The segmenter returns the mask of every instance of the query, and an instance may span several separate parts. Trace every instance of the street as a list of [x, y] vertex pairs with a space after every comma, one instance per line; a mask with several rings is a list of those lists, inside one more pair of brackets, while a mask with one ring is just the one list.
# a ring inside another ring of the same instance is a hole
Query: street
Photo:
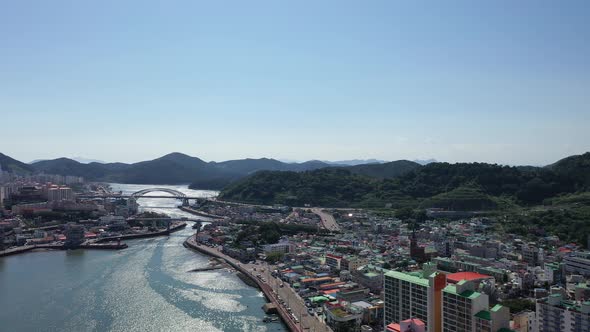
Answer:
[[311, 211], [319, 216], [321, 219], [322, 224], [327, 230], [332, 231], [340, 231], [340, 227], [339, 226], [332, 215], [324, 211], [320, 208], [312, 208]]

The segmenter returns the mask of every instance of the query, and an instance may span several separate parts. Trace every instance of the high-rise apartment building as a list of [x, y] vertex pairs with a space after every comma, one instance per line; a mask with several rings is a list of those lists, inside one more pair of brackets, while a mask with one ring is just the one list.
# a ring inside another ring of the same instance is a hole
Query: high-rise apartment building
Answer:
[[73, 190], [71, 188], [67, 187], [53, 187], [48, 189], [47, 194], [48, 201], [52, 202], [55, 201], [69, 200], [68, 201], [74, 200]]
[[564, 300], [563, 294], [559, 293], [555, 293], [546, 298], [538, 300], [536, 305], [536, 309], [538, 328], [538, 332], [551, 332], [555, 331], [566, 332], [585, 332], [590, 331], [590, 301], [580, 302]]
[[440, 330], [441, 322], [440, 318], [442, 297], [441, 292], [446, 284], [446, 278], [444, 274], [435, 272], [429, 275], [424, 275], [427, 273], [406, 273], [394, 271], [390, 271], [384, 274], [385, 316], [385, 325], [394, 322], [400, 322], [412, 318], [417, 318], [425, 323], [427, 331], [433, 331]]
[[500, 305], [489, 308], [489, 299], [487, 295], [476, 290], [475, 282], [462, 280], [455, 284], [447, 284], [446, 275], [443, 273], [426, 270], [422, 272], [407, 273], [394, 271], [387, 272], [384, 277], [384, 316], [385, 328], [392, 323], [398, 323], [411, 318], [416, 318], [424, 322], [427, 332], [489, 332], [508, 331], [510, 319], [508, 308]]

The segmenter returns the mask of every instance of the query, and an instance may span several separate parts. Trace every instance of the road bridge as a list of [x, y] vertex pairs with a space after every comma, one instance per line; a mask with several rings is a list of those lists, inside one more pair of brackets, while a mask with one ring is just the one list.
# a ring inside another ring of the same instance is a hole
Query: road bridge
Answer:
[[[137, 200], [141, 198], [166, 198], [177, 199], [182, 200], [184, 206], [189, 206], [189, 200], [207, 200], [203, 197], [197, 197], [189, 196], [179, 191], [173, 189], [165, 188], [155, 188], [149, 188], [138, 191], [129, 195], [125, 195], [116, 193], [108, 193], [106, 192], [94, 194], [80, 194], [75, 197], [85, 199], [95, 199], [99, 198], [103, 199], [112, 198], [117, 198], [132, 199]], [[164, 192], [170, 195], [145, 195], [153, 192]]]

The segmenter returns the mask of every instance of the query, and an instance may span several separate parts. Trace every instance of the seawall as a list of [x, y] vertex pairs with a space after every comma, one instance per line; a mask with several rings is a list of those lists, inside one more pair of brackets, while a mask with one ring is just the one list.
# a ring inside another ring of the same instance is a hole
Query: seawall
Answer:
[[196, 241], [195, 235], [191, 235], [184, 243], [185, 246], [204, 254], [222, 259], [238, 271], [243, 275], [241, 278], [247, 278], [261, 290], [268, 301], [276, 305], [278, 309], [278, 312], [282, 320], [292, 332], [301, 332], [301, 330], [289, 316], [286, 310], [284, 310], [272, 293], [271, 287], [254, 276], [236, 260], [224, 254], [213, 248], [201, 245], [199, 245]]

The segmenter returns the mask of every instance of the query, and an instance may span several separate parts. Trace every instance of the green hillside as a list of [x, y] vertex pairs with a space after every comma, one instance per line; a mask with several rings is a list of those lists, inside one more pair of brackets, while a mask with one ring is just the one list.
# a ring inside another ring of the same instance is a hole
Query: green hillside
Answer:
[[283, 172], [260, 172], [239, 181], [225, 188], [220, 195], [225, 199], [255, 203], [306, 204], [329, 206], [385, 206], [398, 207], [403, 206], [442, 207], [447, 209], [468, 210], [485, 210], [503, 208], [516, 205], [531, 206], [561, 195], [572, 194], [586, 188], [586, 176], [571, 177], [571, 174], [585, 174], [587, 165], [588, 154], [564, 159], [550, 167], [543, 168], [533, 167], [515, 167], [481, 163], [434, 163], [416, 167], [412, 170], [390, 178], [385, 178], [386, 171], [381, 168], [379, 174], [359, 171], [383, 165], [365, 165], [361, 168], [329, 168], [299, 173]]
[[10, 157], [0, 153], [0, 166], [2, 170], [10, 173], [17, 174], [21, 175], [26, 174], [33, 172], [33, 168], [29, 165], [21, 162]]

